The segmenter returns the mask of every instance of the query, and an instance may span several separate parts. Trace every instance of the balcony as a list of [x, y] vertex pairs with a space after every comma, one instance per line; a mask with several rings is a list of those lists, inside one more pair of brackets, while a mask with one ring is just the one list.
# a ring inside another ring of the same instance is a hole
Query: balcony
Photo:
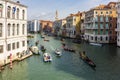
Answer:
[[87, 27], [89, 26], [85, 27], [85, 29], [92, 29], [92, 26]]
[[92, 29], [98, 29], [98, 26], [93, 26]]
[[116, 28], [115, 31], [119, 32], [120, 30], [120, 28]]

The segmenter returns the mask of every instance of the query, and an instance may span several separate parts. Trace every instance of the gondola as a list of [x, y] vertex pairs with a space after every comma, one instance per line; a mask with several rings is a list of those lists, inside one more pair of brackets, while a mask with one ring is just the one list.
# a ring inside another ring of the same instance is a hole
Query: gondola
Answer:
[[71, 48], [64, 47], [64, 50], [67, 51], [71, 52], [75, 52], [75, 50]]
[[44, 39], [44, 41], [50, 41], [48, 39]]
[[89, 65], [94, 68], [96, 67], [95, 63], [90, 59], [89, 59], [87, 55], [86, 58], [83, 58], [81, 53], [80, 52], [80, 57], [83, 61]]

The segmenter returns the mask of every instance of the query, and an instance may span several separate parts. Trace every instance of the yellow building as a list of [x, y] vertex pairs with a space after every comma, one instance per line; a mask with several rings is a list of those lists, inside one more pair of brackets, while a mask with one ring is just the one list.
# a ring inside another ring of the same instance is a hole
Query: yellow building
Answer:
[[76, 38], [76, 35], [80, 35], [80, 27], [81, 13], [79, 12], [76, 14], [70, 14], [66, 19], [67, 23], [66, 24], [66, 33], [67, 31], [66, 36], [67, 37], [72, 38]]

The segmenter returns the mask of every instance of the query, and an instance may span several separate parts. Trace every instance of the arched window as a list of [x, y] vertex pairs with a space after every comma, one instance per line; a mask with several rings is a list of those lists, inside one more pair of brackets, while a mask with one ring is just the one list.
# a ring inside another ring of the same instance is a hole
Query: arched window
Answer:
[[22, 29], [22, 33], [24, 36], [25, 32], [25, 24], [23, 24]]
[[4, 5], [0, 4], [0, 17], [2, 17], [3, 11], [3, 6]]
[[22, 13], [23, 21], [25, 18], [25, 11], [23, 9]]
[[0, 37], [2, 37], [2, 35], [3, 29], [2, 31], [3, 27], [2, 23], [0, 23]]
[[10, 36], [10, 32], [11, 24], [8, 24], [8, 36]]
[[7, 8], [7, 17], [10, 18], [11, 16], [10, 17], [11, 13], [11, 7], [9, 5]]
[[17, 8], [17, 19], [19, 19], [19, 8]]
[[13, 30], [12, 34], [14, 37], [15, 33], [15, 24], [13, 24], [13, 26], [12, 30]]
[[101, 42], [103, 40], [101, 36], [100, 38]]
[[16, 7], [13, 7], [12, 10], [12, 18], [15, 19], [15, 17]]
[[97, 35], [95, 38], [95, 41], [97, 41]]
[[106, 37], [106, 41], [108, 41], [108, 37]]
[[19, 24], [17, 24], [17, 35], [19, 35]]

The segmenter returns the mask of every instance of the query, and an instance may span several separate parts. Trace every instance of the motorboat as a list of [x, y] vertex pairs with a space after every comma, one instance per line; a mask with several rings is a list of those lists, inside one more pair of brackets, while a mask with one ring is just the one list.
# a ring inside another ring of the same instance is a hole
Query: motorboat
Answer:
[[52, 60], [52, 58], [50, 54], [49, 53], [45, 53], [44, 52], [43, 57], [44, 62], [51, 62]]
[[41, 38], [45, 38], [42, 34], [41, 37]]
[[44, 41], [50, 41], [48, 39], [44, 39]]
[[57, 50], [56, 48], [55, 53], [57, 56], [61, 56], [62, 54], [60, 50], [58, 48]]
[[90, 45], [101, 46], [103, 45], [99, 43], [90, 43]]
[[96, 66], [94, 62], [90, 59], [89, 60], [88, 56], [85, 55], [85, 57], [82, 56], [82, 53], [80, 53], [80, 58], [86, 63], [92, 67], [94, 67], [95, 69]]
[[40, 53], [40, 51], [37, 46], [33, 46], [28, 49], [34, 54], [39, 55]]

